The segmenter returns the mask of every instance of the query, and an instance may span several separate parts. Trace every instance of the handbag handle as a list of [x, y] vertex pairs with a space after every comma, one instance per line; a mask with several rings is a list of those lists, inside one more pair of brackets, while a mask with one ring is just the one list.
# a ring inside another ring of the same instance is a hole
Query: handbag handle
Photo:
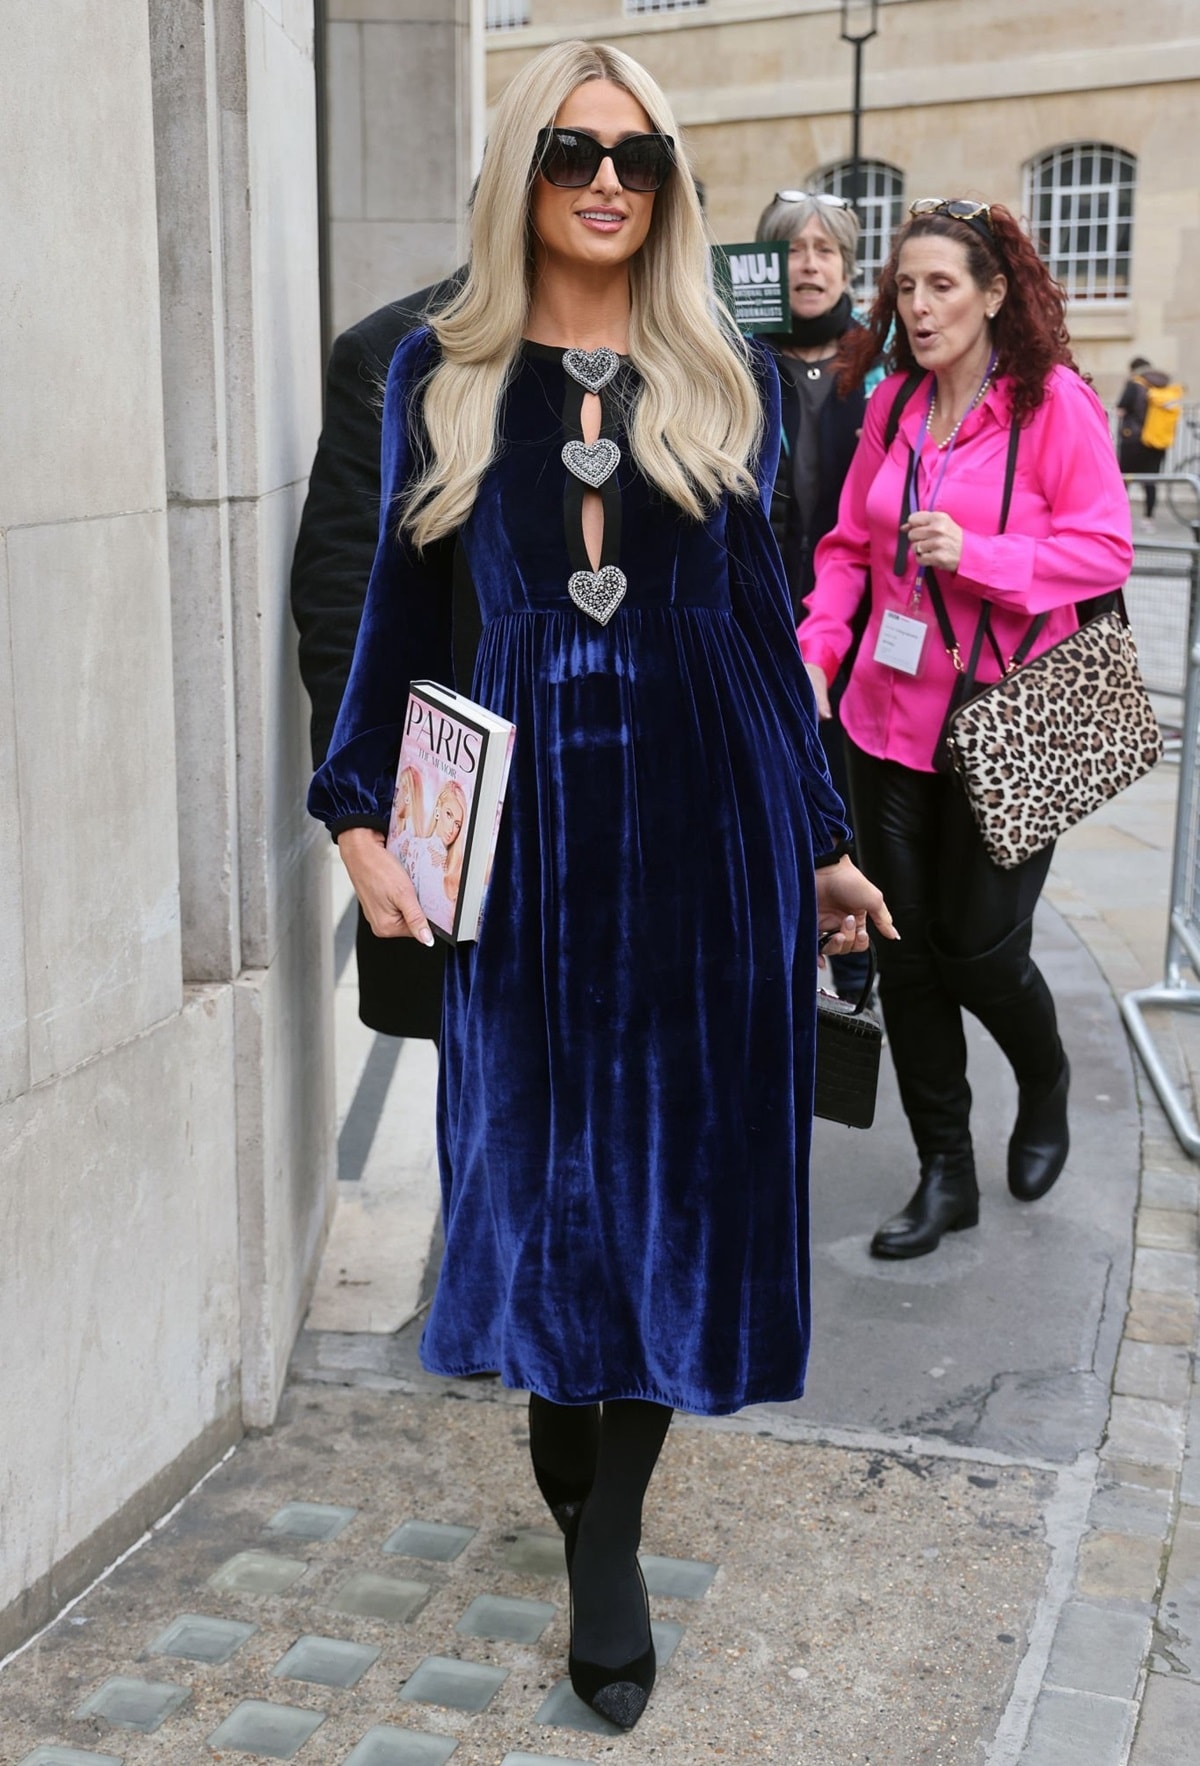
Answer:
[[[866, 942], [866, 979], [852, 1011], [846, 1013], [847, 1017], [858, 1017], [859, 1013], [866, 1011], [866, 1001], [870, 1000], [877, 975], [879, 975], [879, 958], [875, 953], [874, 943], [868, 938]], [[833, 932], [827, 932], [821, 940], [817, 940], [817, 948], [821, 950], [825, 938], [833, 938]]]

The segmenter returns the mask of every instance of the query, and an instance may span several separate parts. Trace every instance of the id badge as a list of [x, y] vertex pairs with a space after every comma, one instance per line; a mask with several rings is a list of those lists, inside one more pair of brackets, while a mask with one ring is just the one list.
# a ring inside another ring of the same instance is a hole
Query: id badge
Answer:
[[874, 660], [879, 664], [910, 676], [917, 675], [928, 628], [923, 621], [890, 609], [884, 613], [874, 652]]

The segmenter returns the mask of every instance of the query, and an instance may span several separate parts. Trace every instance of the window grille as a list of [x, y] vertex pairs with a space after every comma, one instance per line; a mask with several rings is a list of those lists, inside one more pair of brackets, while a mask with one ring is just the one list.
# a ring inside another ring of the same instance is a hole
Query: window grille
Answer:
[[1026, 166], [1026, 205], [1035, 244], [1050, 270], [1072, 298], [1101, 300], [1127, 297], [1129, 288], [1136, 167], [1135, 156], [1115, 146], [1090, 142], [1062, 145], [1036, 158]]
[[626, 15], [641, 15], [676, 11], [696, 8], [706, 5], [708, 0], [625, 0], [624, 9]]
[[530, 24], [530, 7], [529, 0], [487, 0], [485, 21], [487, 31], [519, 28]]
[[[859, 281], [854, 292], [860, 301], [867, 302], [873, 298], [880, 273], [888, 255], [892, 235], [903, 219], [904, 175], [899, 169], [884, 162], [864, 160], [859, 162], [861, 196], [855, 208], [861, 227], [858, 253]], [[841, 161], [814, 174], [808, 182], [813, 190], [854, 200], [853, 161]]]

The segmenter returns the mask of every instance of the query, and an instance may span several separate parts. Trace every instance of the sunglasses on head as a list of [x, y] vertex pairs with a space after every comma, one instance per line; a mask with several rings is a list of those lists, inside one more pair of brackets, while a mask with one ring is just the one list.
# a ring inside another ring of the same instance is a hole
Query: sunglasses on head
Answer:
[[791, 189], [776, 191], [773, 200], [778, 202], [798, 203], [804, 201], [812, 201], [840, 209], [852, 209], [853, 205], [849, 199], [835, 194]]
[[990, 204], [965, 200], [928, 197], [916, 200], [909, 205], [909, 215], [913, 217], [942, 214], [969, 224], [980, 222], [990, 231]]
[[577, 130], [549, 127], [541, 130], [537, 138], [534, 169], [552, 185], [567, 189], [585, 188], [593, 182], [604, 159], [611, 159], [618, 182], [625, 190], [636, 193], [653, 193], [664, 185], [675, 164], [673, 139], [665, 134], [653, 133], [631, 135], [609, 148], [591, 135]]

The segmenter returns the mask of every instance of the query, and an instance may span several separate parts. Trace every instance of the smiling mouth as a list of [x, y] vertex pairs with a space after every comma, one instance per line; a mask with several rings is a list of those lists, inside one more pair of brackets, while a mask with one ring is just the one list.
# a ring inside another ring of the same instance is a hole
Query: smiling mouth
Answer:
[[615, 224], [623, 221], [625, 217], [621, 212], [596, 209], [591, 209], [583, 211], [577, 211], [577, 215], [581, 220], [601, 224]]

